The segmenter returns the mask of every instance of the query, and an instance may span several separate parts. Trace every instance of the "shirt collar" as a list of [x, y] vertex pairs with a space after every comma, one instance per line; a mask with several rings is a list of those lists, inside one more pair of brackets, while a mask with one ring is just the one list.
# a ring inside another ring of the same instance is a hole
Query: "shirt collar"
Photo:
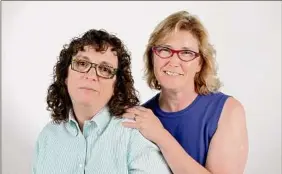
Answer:
[[108, 106], [103, 108], [90, 120], [95, 122], [98, 128], [98, 133], [101, 134], [106, 128], [109, 123], [109, 122], [111, 118], [111, 117]]
[[[88, 121], [93, 122], [97, 125], [98, 130], [98, 134], [101, 134], [106, 128], [111, 118], [110, 111], [109, 113], [109, 109], [106, 105], [106, 107], [103, 107], [97, 114], [93, 116], [91, 120]], [[74, 116], [73, 111], [70, 111], [69, 114], [69, 120], [67, 126], [67, 128], [69, 131], [73, 136], [77, 136], [79, 132], [79, 126]]]

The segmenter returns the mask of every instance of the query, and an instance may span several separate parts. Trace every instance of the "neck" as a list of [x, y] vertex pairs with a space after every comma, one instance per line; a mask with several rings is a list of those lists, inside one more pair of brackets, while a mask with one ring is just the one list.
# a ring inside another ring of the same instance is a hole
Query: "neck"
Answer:
[[94, 117], [93, 116], [97, 114], [101, 108], [99, 108], [87, 105], [87, 106], [85, 105], [77, 104], [73, 106], [74, 114], [75, 112], [75, 117], [79, 125], [81, 131], [83, 130], [84, 122], [88, 120], [90, 120]]
[[167, 112], [176, 112], [184, 109], [194, 101], [198, 94], [195, 92], [194, 88], [190, 89], [185, 88], [187, 89], [180, 91], [179, 91], [163, 89], [161, 91], [159, 99], [159, 104], [161, 109]]

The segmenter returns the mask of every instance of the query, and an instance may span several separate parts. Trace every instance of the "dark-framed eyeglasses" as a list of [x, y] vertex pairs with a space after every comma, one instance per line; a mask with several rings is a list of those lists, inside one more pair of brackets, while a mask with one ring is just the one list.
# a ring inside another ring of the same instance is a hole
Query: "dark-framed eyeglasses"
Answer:
[[152, 49], [153, 52], [161, 58], [166, 59], [171, 57], [176, 53], [179, 59], [185, 62], [191, 61], [200, 56], [200, 53], [190, 50], [176, 50], [163, 46], [153, 46]]
[[92, 67], [95, 69], [97, 76], [107, 79], [111, 79], [115, 76], [117, 72], [117, 68], [114, 68], [110, 66], [103, 63], [102, 64], [98, 64], [90, 62], [85, 60], [79, 59], [73, 59], [71, 62], [71, 69], [78, 72], [83, 73], [88, 73]]

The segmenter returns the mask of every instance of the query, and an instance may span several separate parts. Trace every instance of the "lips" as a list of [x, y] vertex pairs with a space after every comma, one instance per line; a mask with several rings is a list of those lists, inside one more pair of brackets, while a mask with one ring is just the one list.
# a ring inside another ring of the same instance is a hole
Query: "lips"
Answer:
[[97, 91], [93, 89], [94, 88], [86, 87], [80, 87], [79, 89], [89, 90], [93, 91]]
[[165, 70], [164, 72], [163, 70], [164, 73], [170, 76], [180, 76], [178, 75], [183, 76], [183, 74], [181, 73], [176, 72], [172, 71]]

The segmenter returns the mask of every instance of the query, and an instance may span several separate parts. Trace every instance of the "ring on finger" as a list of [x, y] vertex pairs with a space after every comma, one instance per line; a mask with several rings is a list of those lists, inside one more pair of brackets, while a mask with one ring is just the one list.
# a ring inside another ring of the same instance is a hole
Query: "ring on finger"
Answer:
[[137, 114], [134, 114], [134, 121], [136, 121]]

